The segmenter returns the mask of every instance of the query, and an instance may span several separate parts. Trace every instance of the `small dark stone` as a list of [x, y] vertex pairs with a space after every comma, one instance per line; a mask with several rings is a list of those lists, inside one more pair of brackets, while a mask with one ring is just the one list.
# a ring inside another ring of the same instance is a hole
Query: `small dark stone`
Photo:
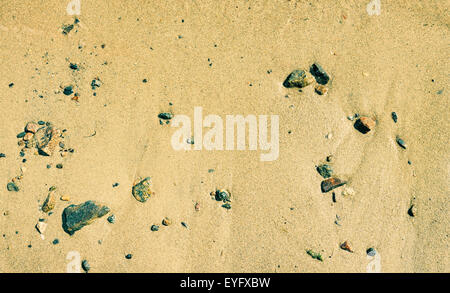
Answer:
[[13, 182], [9, 182], [7, 185], [7, 190], [10, 191], [18, 192], [21, 189]]
[[63, 25], [62, 29], [63, 29], [62, 33], [66, 35], [74, 28], [74, 25], [72, 24], [68, 25]]
[[70, 63], [69, 68], [73, 70], [78, 70], [78, 65], [73, 63]]
[[396, 139], [396, 143], [397, 141], [398, 145], [404, 149], [408, 148], [407, 147], [406, 143], [401, 138], [397, 136]]
[[112, 187], [114, 188], [118, 186], [119, 186], [119, 182], [118, 184], [117, 182], [113, 184]]
[[330, 78], [323, 68], [318, 63], [314, 63], [310, 68], [310, 72], [315, 78], [318, 83], [323, 85], [327, 84]]
[[54, 239], [52, 243], [55, 245], [59, 244], [59, 239], [55, 238], [57, 239]]
[[306, 250], [306, 253], [312, 257], [314, 259], [316, 259], [323, 262], [323, 259], [321, 254], [319, 253], [317, 253], [311, 250]]
[[157, 225], [152, 225], [150, 229], [152, 230], [150, 231], [158, 231], [159, 230], [159, 226]]
[[94, 90], [99, 87], [101, 86], [101, 84], [99, 79], [93, 79], [91, 82], [91, 86], [92, 90]]
[[14, 85], [14, 83], [10, 83], [9, 86], [11, 89]]
[[222, 205], [222, 207], [229, 210], [230, 208], [231, 210], [231, 205], [228, 203], [226, 203]]
[[143, 79], [142, 81], [143, 83], [147, 83], [147, 79]]
[[392, 112], [391, 115], [394, 122], [397, 123], [398, 117], [396, 113], [397, 112]]
[[320, 175], [324, 178], [328, 178], [332, 176], [333, 172], [332, 167], [326, 164], [318, 165], [316, 169]]
[[132, 258], [132, 254], [128, 254], [124, 257], [127, 259], [131, 259]]
[[37, 122], [39, 123], [37, 124], [41, 125], [45, 125], [45, 122], [41, 120]]
[[216, 190], [215, 195], [215, 196], [216, 201], [223, 201], [225, 203], [230, 201], [230, 194], [225, 190]]
[[158, 118], [165, 120], [169, 120], [173, 118], [173, 114], [171, 113], [165, 112], [161, 112], [163, 113], [158, 114]]
[[64, 231], [70, 235], [72, 235], [79, 230], [85, 226], [90, 224], [98, 218], [102, 217], [107, 214], [111, 210], [106, 206], [98, 203], [94, 201], [85, 201], [87, 202], [77, 205], [71, 205], [65, 208], [62, 214], [62, 226]]
[[4, 158], [7, 156], [3, 153], [0, 153], [0, 158]]
[[355, 122], [354, 127], [356, 129], [362, 133], [365, 134], [370, 131], [375, 127], [376, 123], [372, 118], [366, 117], [361, 117]]
[[58, 164], [57, 163], [56, 168], [61, 169], [63, 168], [63, 164]]
[[372, 257], [376, 255], [377, 253], [377, 251], [373, 248], [368, 248], [366, 251], [366, 252], [368, 256], [372, 256]]
[[188, 228], [188, 226], [185, 222], [181, 222], [181, 225], [186, 228]]
[[82, 263], [82, 267], [85, 272], [87, 272], [91, 269], [90, 265], [87, 260], [83, 260]]
[[64, 88], [63, 93], [68, 96], [69, 94], [70, 96], [73, 92], [73, 88], [72, 86], [68, 86]]
[[411, 206], [408, 210], [408, 215], [412, 217], [415, 217], [417, 213], [417, 209], [416, 209], [415, 205], [411, 205]]
[[107, 219], [109, 223], [114, 224], [115, 222], [115, 215], [112, 215], [107, 218]]
[[49, 164], [45, 167], [48, 169], [52, 168], [51, 167], [51, 165]]
[[26, 132], [22, 132], [16, 135], [18, 136], [15, 137], [19, 138], [23, 138], [26, 134]]

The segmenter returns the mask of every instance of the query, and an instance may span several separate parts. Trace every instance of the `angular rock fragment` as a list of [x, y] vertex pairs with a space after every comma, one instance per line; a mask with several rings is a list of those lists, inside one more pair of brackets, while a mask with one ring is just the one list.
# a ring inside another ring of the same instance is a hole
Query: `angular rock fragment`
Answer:
[[61, 140], [61, 131], [55, 128], [50, 124], [46, 126], [39, 129], [34, 136], [33, 142], [33, 146], [37, 147], [39, 155], [47, 156], [51, 156], [58, 147]]
[[286, 88], [290, 88], [295, 87], [302, 88], [307, 86], [314, 82], [314, 78], [311, 76], [306, 72], [304, 70], [298, 69], [299, 70], [294, 70], [286, 79], [283, 84]]
[[321, 184], [321, 189], [323, 193], [329, 192], [330, 191], [347, 183], [346, 181], [343, 181], [337, 178], [333, 178], [333, 177], [322, 181]]
[[168, 226], [172, 224], [172, 222], [169, 218], [165, 217], [162, 221], [162, 223], [164, 226]]
[[145, 203], [154, 193], [151, 191], [150, 187], [151, 183], [150, 181], [150, 177], [146, 178], [135, 185], [134, 185], [132, 189], [132, 193], [135, 199], [140, 202]]
[[79, 230], [85, 226], [90, 224], [98, 218], [102, 217], [107, 214], [111, 210], [106, 206], [90, 200], [78, 205], [70, 205], [63, 210], [62, 217], [62, 226], [64, 231], [70, 235], [72, 235]]
[[33, 133], [26, 133], [24, 137], [23, 138], [24, 141], [30, 141], [33, 137]]
[[348, 241], [343, 242], [340, 246], [340, 248], [349, 252], [353, 253], [353, 251]]
[[41, 234], [43, 234], [45, 231], [47, 227], [47, 223], [46, 223], [42, 221], [38, 221], [38, 222], [35, 227], [37, 231]]
[[415, 205], [413, 203], [413, 206], [412, 204], [408, 210], [408, 215], [412, 217], [415, 217], [417, 214], [417, 209]]
[[51, 187], [48, 195], [42, 206], [42, 211], [46, 213], [50, 212], [55, 206], [56, 202], [56, 196], [54, 195], [55, 187]]
[[313, 251], [314, 250], [306, 250], [306, 253], [312, 257], [314, 259], [316, 259], [323, 262], [323, 259], [321, 254]]
[[329, 77], [325, 70], [317, 63], [314, 63], [310, 68], [310, 73], [314, 76], [316, 80], [319, 84], [323, 85], [327, 84], [330, 78]]
[[65, 36], [66, 35], [74, 28], [74, 25], [72, 24], [68, 25], [63, 25], [62, 28], [62, 32]]
[[332, 176], [333, 172], [332, 167], [327, 164], [318, 165], [316, 169], [320, 175], [324, 178], [328, 178]]
[[230, 203], [226, 203], [222, 205], [222, 207], [228, 210], [232, 209], [231, 208], [231, 207]]
[[366, 117], [362, 117], [356, 121], [354, 125], [355, 129], [356, 129], [362, 133], [365, 134], [371, 130], [375, 127], [376, 123], [372, 118]]
[[328, 91], [328, 88], [326, 86], [322, 85], [321, 86], [320, 84], [315, 86], [315, 92], [320, 95], [326, 95]]

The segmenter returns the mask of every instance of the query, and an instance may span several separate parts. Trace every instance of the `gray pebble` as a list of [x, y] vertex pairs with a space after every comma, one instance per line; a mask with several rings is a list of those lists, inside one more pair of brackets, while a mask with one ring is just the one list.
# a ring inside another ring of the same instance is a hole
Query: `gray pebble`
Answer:
[[393, 121], [396, 123], [397, 123], [398, 118], [396, 112], [393, 112], [391, 113]]
[[82, 267], [85, 272], [87, 272], [91, 269], [90, 265], [87, 260], [83, 260], [82, 263]]
[[109, 223], [114, 224], [115, 222], [115, 215], [112, 215], [107, 218], [107, 219]]
[[326, 164], [318, 165], [316, 169], [320, 175], [324, 178], [328, 178], [332, 176], [333, 172], [332, 167]]
[[404, 149], [408, 148], [407, 147], [406, 142], [405, 144], [404, 140], [397, 136], [396, 139], [397, 142], [399, 146], [403, 148]]
[[366, 250], [366, 252], [368, 256], [372, 256], [372, 257], [376, 255], [377, 253], [377, 252], [374, 248], [370, 248]]

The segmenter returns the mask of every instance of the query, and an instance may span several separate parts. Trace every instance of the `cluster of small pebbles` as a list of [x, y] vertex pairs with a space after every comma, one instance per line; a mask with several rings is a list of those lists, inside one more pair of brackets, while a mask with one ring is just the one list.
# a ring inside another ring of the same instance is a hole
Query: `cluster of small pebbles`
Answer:
[[161, 125], [168, 124], [169, 124], [171, 119], [172, 119], [174, 115], [172, 113], [168, 112], [162, 112], [158, 114], [159, 122]]
[[65, 148], [64, 135], [65, 130], [61, 130], [57, 128], [50, 122], [38, 121], [37, 123], [33, 122], [27, 123], [23, 131], [17, 135], [18, 140], [18, 144], [21, 148], [21, 157], [28, 150], [36, 149], [34, 154], [45, 156], [51, 156], [58, 151], [64, 158], [68, 153], [72, 153], [75, 151], [71, 148]]
[[223, 202], [222, 207], [228, 210], [232, 209], [231, 208], [231, 194], [228, 190], [224, 189], [217, 189], [217, 190], [210, 193], [210, 196], [215, 200], [219, 202]]
[[[301, 89], [313, 84], [315, 92], [320, 95], [324, 95], [329, 91], [326, 86], [330, 78], [326, 71], [318, 63], [314, 63], [310, 68], [309, 72], [302, 69], [297, 69], [290, 73], [283, 83], [286, 88], [297, 88]], [[322, 193], [332, 192], [332, 198], [333, 202], [337, 202], [335, 189], [342, 187], [341, 196], [347, 197], [354, 196], [355, 192], [354, 189], [348, 186], [344, 187], [347, 183], [347, 181], [335, 176], [331, 164], [334, 156], [330, 155], [326, 157], [326, 163], [315, 166], [317, 171], [323, 179], [320, 186]], [[377, 124], [377, 120], [373, 117], [361, 115], [357, 113], [347, 117], [349, 121], [354, 121], [353, 127], [363, 134], [373, 132]], [[344, 241], [338, 246], [342, 249], [349, 252], [354, 252], [349, 241]], [[407, 149], [407, 144], [401, 137], [397, 135], [395, 140], [399, 147], [403, 149]], [[407, 213], [414, 218], [417, 213], [417, 209], [416, 205], [412, 203]], [[322, 261], [321, 255], [311, 250], [306, 250], [307, 254], [313, 258]], [[394, 123], [398, 123], [398, 114], [395, 112], [391, 112], [391, 117]], [[376, 253], [374, 248], [369, 248], [366, 253], [373, 257]], [[218, 198], [219, 190], [212, 194], [218, 201], [222, 200], [220, 196]], [[337, 220], [334, 222], [340, 227], [340, 219], [337, 215]], [[331, 138], [331, 134], [327, 134], [325, 138]], [[407, 164], [412, 164], [409, 160]]]
[[314, 87], [315, 92], [320, 95], [326, 95], [328, 91], [326, 84], [329, 82], [330, 78], [326, 71], [322, 67], [319, 63], [315, 63], [311, 65], [309, 72], [302, 69], [297, 69], [290, 73], [286, 79], [282, 84], [287, 88], [291, 88], [295, 87], [301, 89], [313, 84], [315, 84]]

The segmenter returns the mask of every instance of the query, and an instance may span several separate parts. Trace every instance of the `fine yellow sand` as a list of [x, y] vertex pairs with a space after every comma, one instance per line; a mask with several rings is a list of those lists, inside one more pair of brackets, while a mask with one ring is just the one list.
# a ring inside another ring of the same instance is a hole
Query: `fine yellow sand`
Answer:
[[[382, 272], [449, 272], [449, 137], [448, 133], [449, 31], [448, 2], [381, 0], [381, 15], [367, 15], [366, 6], [370, 1], [143, 1], [81, 0], [80, 22], [65, 36], [61, 26], [74, 23], [75, 16], [66, 14], [68, 1], [44, 1], [10, 1], [0, 4], [0, 152], [7, 156], [0, 159], [0, 272], [66, 272], [71, 250], [90, 262], [92, 272], [366, 272], [369, 261], [365, 249], [372, 247], [378, 250]], [[279, 158], [271, 162], [260, 162], [260, 151], [174, 151], [170, 141], [177, 128], [160, 124], [157, 115], [162, 112], [187, 115], [193, 119], [194, 107], [203, 107], [203, 115], [279, 115]], [[67, 129], [64, 142], [76, 151], [68, 157], [27, 155], [23, 164], [16, 136], [28, 121], [49, 120], [61, 129]], [[61, 213], [68, 204], [78, 204], [94, 199], [109, 206], [117, 221], [111, 225], [104, 217], [70, 236], [61, 229]], [[311, 85], [301, 92], [283, 87], [282, 83], [291, 70], [308, 67], [314, 62], [320, 63], [331, 77], [328, 95], [318, 96]], [[336, 175], [346, 180], [355, 193], [350, 196], [341, 196], [342, 188], [336, 189], [336, 203], [320, 190], [321, 177], [314, 168], [329, 155], [333, 156], [332, 166]], [[131, 196], [131, 187], [137, 177], [152, 177], [154, 196], [143, 205]], [[377, 126], [367, 134], [360, 134], [346, 117], [355, 113], [376, 118]], [[208, 194], [217, 188], [229, 189], [233, 195], [232, 210], [226, 210]], [[50, 186], [57, 186], [58, 200], [51, 216], [39, 210]], [[6, 191], [7, 182], [20, 173], [21, 166], [27, 166], [18, 193]], [[61, 88], [71, 83], [79, 94], [78, 102], [63, 94]], [[48, 226], [43, 240], [34, 227], [39, 218], [46, 219]], [[152, 224], [160, 224], [164, 217], [172, 218], [173, 224], [156, 232], [149, 231]], [[305, 252], [309, 249], [322, 253], [323, 262], [313, 259]], [[346, 240], [351, 243], [354, 253], [341, 250], [339, 244]], [[409, 145], [405, 151], [395, 143], [397, 134]], [[102, 81], [94, 97], [91, 82], [95, 77]], [[416, 217], [410, 217], [407, 212], [413, 202], [417, 208]], [[81, 69], [75, 72], [68, 67], [70, 62], [78, 64]], [[70, 202], [59, 201], [61, 194], [70, 196]], [[399, 116], [395, 124], [391, 117], [393, 110]], [[201, 205], [198, 213], [194, 208], [196, 201]], [[57, 163], [63, 163], [63, 169], [54, 168]], [[335, 225], [336, 214], [342, 226]], [[51, 244], [56, 237], [60, 244]]]

